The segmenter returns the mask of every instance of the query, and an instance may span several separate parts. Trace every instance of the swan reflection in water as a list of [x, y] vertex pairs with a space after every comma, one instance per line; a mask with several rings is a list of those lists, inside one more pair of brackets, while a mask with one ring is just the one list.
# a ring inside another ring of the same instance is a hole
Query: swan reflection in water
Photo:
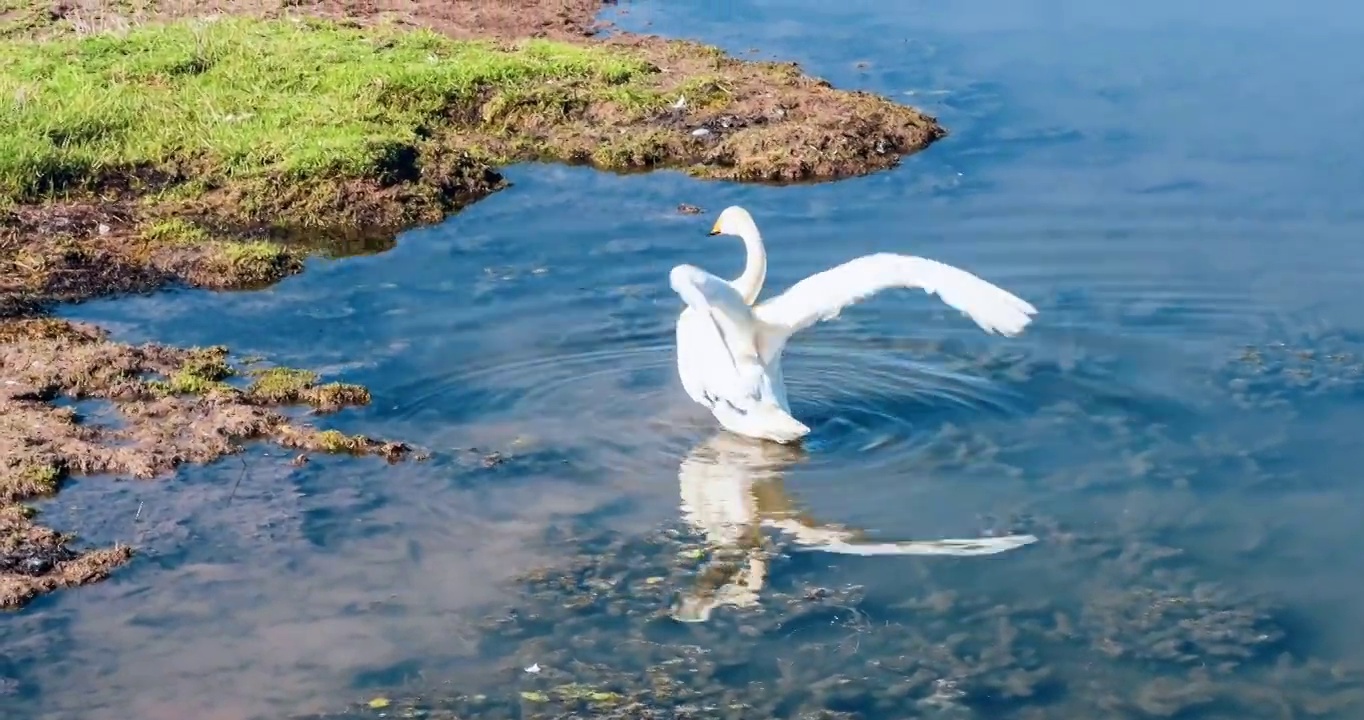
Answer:
[[681, 509], [684, 520], [704, 537], [712, 555], [695, 586], [675, 601], [671, 617], [682, 622], [704, 622], [717, 606], [746, 607], [756, 605], [767, 575], [767, 552], [763, 546], [762, 528], [780, 531], [804, 549], [851, 555], [932, 555], [965, 556], [989, 555], [1035, 543], [1037, 537], [1030, 535], [892, 542], [865, 542], [861, 531], [819, 521], [798, 509], [783, 487], [783, 473], [808, 455], [800, 446], [766, 442], [721, 432], [700, 443], [682, 461], [679, 470]]

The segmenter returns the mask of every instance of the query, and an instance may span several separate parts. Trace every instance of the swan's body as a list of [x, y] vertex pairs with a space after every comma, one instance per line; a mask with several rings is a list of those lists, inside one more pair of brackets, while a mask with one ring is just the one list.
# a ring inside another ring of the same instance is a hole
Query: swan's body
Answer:
[[790, 336], [820, 321], [835, 318], [846, 307], [890, 288], [920, 288], [967, 315], [987, 332], [1013, 336], [1029, 324], [1036, 309], [1024, 300], [964, 270], [924, 258], [887, 253], [868, 254], [804, 279], [777, 297], [757, 304], [766, 272], [766, 255], [760, 233], [747, 211], [737, 206], [724, 209], [709, 234], [737, 235], [744, 240], [747, 256], [745, 271], [735, 281], [727, 281], [691, 265], [678, 265], [670, 273], [670, 284], [687, 305], [677, 323], [678, 370], [685, 391], [696, 402], [708, 408], [724, 428], [739, 434], [784, 443], [796, 442], [810, 430], [790, 414], [781, 368], [781, 355]]

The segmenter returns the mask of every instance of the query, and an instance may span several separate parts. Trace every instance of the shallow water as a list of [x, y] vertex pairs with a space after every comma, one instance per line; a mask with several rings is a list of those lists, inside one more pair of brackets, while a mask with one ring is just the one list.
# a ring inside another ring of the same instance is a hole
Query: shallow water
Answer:
[[[699, 464], [719, 495], [764, 486], [759, 511], [798, 507], [812, 523], [857, 527], [873, 539], [934, 539], [1017, 529], [1040, 534], [1038, 544], [984, 559], [864, 557], [799, 552], [768, 567], [758, 606], [806, 586], [866, 588], [861, 612], [905, 622], [895, 604], [931, 593], [967, 596], [925, 633], [982, 632], [981, 607], [1047, 608], [1079, 618], [1081, 640], [1035, 651], [1066, 691], [947, 708], [979, 717], [1093, 706], [1087, 682], [1128, 698], [1159, 678], [1188, 676], [1144, 657], [1094, 655], [1101, 640], [1142, 647], [1140, 622], [1098, 627], [1124, 589], [1223, 583], [1231, 600], [1265, 598], [1286, 639], [1227, 675], [1286, 693], [1291, 679], [1260, 674], [1278, 654], [1364, 665], [1364, 577], [1355, 553], [1364, 413], [1364, 313], [1359, 302], [1364, 146], [1353, 140], [1364, 105], [1364, 8], [1337, 0], [1300, 11], [1266, 1], [1126, 4], [1119, 8], [1059, 2], [908, 3], [741, 0], [723, 3], [623, 3], [622, 27], [701, 39], [752, 56], [794, 60], [838, 86], [881, 92], [935, 113], [953, 134], [893, 171], [839, 183], [773, 189], [698, 182], [671, 172], [625, 177], [547, 165], [510, 168], [513, 186], [435, 227], [411, 231], [387, 254], [311, 262], [307, 272], [263, 293], [178, 292], [86, 304], [65, 314], [104, 323], [126, 339], [218, 344], [370, 386], [375, 403], [319, 422], [426, 446], [432, 461], [385, 468], [379, 461], [321, 458], [295, 469], [286, 453], [262, 447], [159, 484], [82, 479], [44, 510], [92, 540], [142, 542], [145, 553], [106, 583], [45, 598], [0, 623], [0, 694], [26, 718], [243, 718], [334, 709], [397, 685], [495, 693], [524, 681], [518, 667], [575, 646], [564, 628], [525, 645], [489, 643], [483, 616], [535, 601], [513, 576], [585, 552], [571, 539], [609, 530], [630, 541], [684, 526], [680, 504]], [[795, 414], [815, 429], [805, 452], [765, 456], [740, 448], [714, 463], [715, 425], [686, 398], [674, 376], [670, 333], [680, 305], [666, 285], [667, 269], [683, 261], [735, 276], [743, 259], [736, 240], [704, 236], [715, 213], [734, 202], [750, 208], [769, 241], [769, 293], [854, 255], [883, 249], [925, 255], [969, 269], [1035, 303], [1041, 315], [1020, 339], [989, 337], [934, 300], [907, 293], [883, 295], [799, 336], [785, 364]], [[752, 667], [725, 680], [803, 677], [913, 650], [888, 633], [849, 651], [847, 632], [825, 638], [832, 654], [794, 654], [807, 633], [729, 630], [753, 609], [717, 608], [710, 623], [635, 628], [606, 612], [576, 618], [573, 632], [699, 646]], [[662, 608], [690, 587], [670, 576], [639, 605]], [[653, 555], [632, 545], [617, 553], [647, 565]], [[677, 214], [682, 201], [707, 209], [700, 217]], [[479, 458], [492, 450], [506, 459], [490, 469]], [[647, 665], [647, 657], [619, 657], [622, 668]]]

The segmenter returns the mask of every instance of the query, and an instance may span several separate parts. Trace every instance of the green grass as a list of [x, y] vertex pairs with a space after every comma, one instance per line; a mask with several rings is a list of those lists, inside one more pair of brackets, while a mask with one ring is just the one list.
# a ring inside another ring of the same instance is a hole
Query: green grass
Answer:
[[250, 241], [238, 243], [229, 243], [222, 246], [221, 258], [226, 265], [226, 269], [241, 284], [249, 286], [254, 285], [268, 284], [301, 269], [301, 260], [297, 253], [281, 245], [265, 241]]
[[530, 40], [512, 50], [477, 41], [455, 41], [427, 31], [362, 30], [316, 21], [222, 19], [140, 27], [127, 32], [43, 41], [13, 40], [0, 55], [0, 197], [24, 202], [72, 190], [94, 190], [103, 182], [168, 170], [173, 177], [206, 176], [220, 181], [268, 177], [289, 181], [358, 177], [389, 181], [410, 170], [417, 145], [433, 127], [454, 118], [483, 132], [505, 131], [520, 123], [553, 123], [589, 102], [612, 102], [624, 107], [656, 107], [664, 100], [649, 89], [655, 67], [612, 49]]
[[246, 393], [250, 397], [268, 404], [295, 403], [302, 402], [321, 409], [337, 409], [344, 406], [368, 404], [371, 400], [368, 390], [358, 385], [334, 382], [319, 385], [319, 375], [310, 371], [276, 367], [252, 370], [250, 374], [255, 378]]
[[172, 245], [191, 245], [205, 242], [210, 239], [209, 233], [199, 226], [180, 218], [166, 218], [152, 223], [144, 230], [143, 235], [149, 239]]
[[198, 375], [183, 371], [178, 371], [163, 381], [157, 380], [147, 381], [147, 387], [156, 395], [177, 395], [181, 394], [202, 395], [214, 390], [220, 390], [226, 392], [230, 392], [234, 389], [228, 384], [218, 381], [210, 380]]
[[280, 402], [295, 399], [304, 391], [314, 386], [318, 381], [318, 375], [310, 371], [275, 367], [249, 371], [255, 378], [248, 392], [271, 402]]
[[62, 467], [50, 462], [39, 461], [29, 464], [22, 463], [9, 467], [0, 466], [0, 502], [51, 495], [57, 491], [63, 475]]
[[336, 430], [325, 430], [318, 433], [316, 437], [316, 445], [319, 450], [330, 453], [361, 452], [367, 447], [366, 437], [358, 435], [351, 436]]
[[221, 345], [204, 348], [196, 348], [186, 352], [179, 368], [168, 376], [166, 380], [154, 380], [147, 383], [148, 388], [156, 395], [172, 395], [185, 394], [202, 395], [214, 390], [233, 392], [233, 388], [223, 381], [237, 373], [227, 362], [228, 350]]

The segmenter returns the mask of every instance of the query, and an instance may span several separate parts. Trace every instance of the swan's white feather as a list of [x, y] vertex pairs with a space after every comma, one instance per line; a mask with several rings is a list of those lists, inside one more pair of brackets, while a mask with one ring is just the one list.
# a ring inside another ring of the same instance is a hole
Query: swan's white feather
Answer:
[[986, 332], [1013, 336], [1022, 331], [1037, 311], [1032, 305], [1009, 292], [967, 271], [926, 258], [889, 253], [877, 253], [857, 258], [799, 281], [784, 293], [757, 306], [753, 312], [762, 322], [776, 330], [775, 342], [783, 342], [793, 334], [818, 322], [835, 318], [847, 307], [884, 290], [895, 288], [917, 288], [939, 296], [944, 303], [968, 316]]

